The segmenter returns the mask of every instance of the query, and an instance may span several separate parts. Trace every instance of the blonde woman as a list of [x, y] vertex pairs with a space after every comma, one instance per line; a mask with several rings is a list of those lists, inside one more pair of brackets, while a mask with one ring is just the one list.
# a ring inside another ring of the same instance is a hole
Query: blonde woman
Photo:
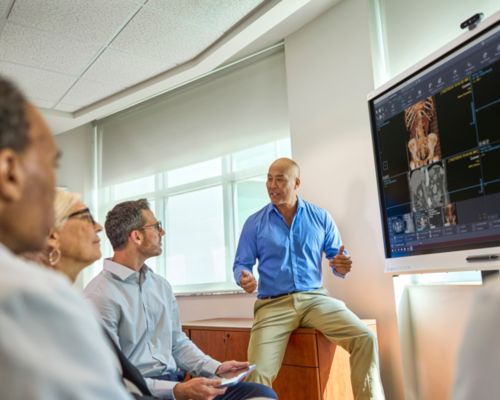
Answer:
[[55, 224], [49, 236], [47, 243], [47, 264], [51, 267], [64, 273], [73, 283], [82, 269], [88, 266], [101, 257], [100, 242], [98, 234], [103, 229], [101, 225], [94, 220], [89, 209], [81, 200], [78, 194], [59, 189], [56, 193], [54, 208], [55, 208]]
[[[103, 229], [101, 225], [95, 221], [89, 209], [81, 200], [80, 195], [57, 188], [54, 206], [54, 216], [55, 224], [48, 237], [46, 249], [44, 253], [26, 255], [26, 257], [50, 267], [61, 272], [74, 282], [81, 271], [101, 257], [100, 242], [98, 234]], [[153, 399], [145, 381], [140, 373], [126, 358], [110, 337], [106, 335], [118, 360], [119, 368], [124, 384], [132, 396], [136, 399]]]

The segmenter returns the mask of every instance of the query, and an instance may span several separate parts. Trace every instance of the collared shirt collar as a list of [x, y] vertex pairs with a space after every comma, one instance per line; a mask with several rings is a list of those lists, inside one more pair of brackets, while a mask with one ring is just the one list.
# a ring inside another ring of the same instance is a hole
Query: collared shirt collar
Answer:
[[[305, 205], [303, 200], [302, 200], [300, 196], [297, 196], [297, 212], [296, 212], [297, 214], [299, 210], [304, 208]], [[268, 206], [268, 213], [270, 213], [273, 211], [274, 211], [280, 215], [282, 215], [281, 214], [276, 206], [271, 202], [270, 202]]]
[[[136, 275], [137, 279], [139, 278], [139, 272], [132, 269], [121, 264], [115, 262], [110, 258], [104, 259], [103, 269], [111, 273], [116, 276], [123, 281], [127, 280], [131, 275]], [[145, 270], [146, 274], [149, 269], [145, 263], [141, 268]]]

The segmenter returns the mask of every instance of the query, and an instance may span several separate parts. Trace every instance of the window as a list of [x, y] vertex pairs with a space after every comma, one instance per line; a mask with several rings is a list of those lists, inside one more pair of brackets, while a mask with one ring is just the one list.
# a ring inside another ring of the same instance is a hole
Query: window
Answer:
[[[238, 239], [245, 219], [269, 202], [265, 186], [267, 168], [275, 158], [291, 156], [290, 138], [286, 138], [206, 161], [144, 177], [103, 187], [98, 190], [98, 220], [103, 223], [107, 212], [117, 203], [128, 200], [147, 198], [157, 218], [162, 221], [166, 232], [163, 243], [164, 250], [161, 256], [148, 260], [147, 264], [171, 283], [176, 293], [206, 293], [235, 291], [241, 289], [233, 282], [232, 265]], [[111, 257], [112, 250], [108, 240], [103, 238], [103, 257]], [[84, 276], [85, 283], [98, 273], [102, 264], [99, 264]]]

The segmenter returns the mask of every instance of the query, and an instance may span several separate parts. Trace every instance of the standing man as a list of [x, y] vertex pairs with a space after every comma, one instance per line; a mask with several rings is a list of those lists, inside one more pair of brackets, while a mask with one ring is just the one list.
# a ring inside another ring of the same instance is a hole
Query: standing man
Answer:
[[298, 165], [292, 159], [282, 158], [272, 163], [268, 172], [266, 186], [271, 203], [249, 217], [244, 225], [240, 238], [233, 268], [235, 280], [246, 292], [251, 293], [257, 289], [257, 283], [252, 271], [257, 259], [259, 276], [258, 294], [254, 309], [254, 319], [248, 352], [250, 362], [256, 364], [257, 368], [251, 376], [250, 380], [271, 386], [279, 371], [290, 334], [298, 327], [316, 328], [328, 338], [344, 348], [350, 353], [351, 375], [352, 386], [355, 399], [383, 399], [384, 395], [379, 375], [377, 341], [374, 335], [360, 319], [347, 308], [343, 302], [330, 297], [322, 285], [322, 274], [321, 269], [322, 253], [326, 254], [334, 274], [343, 278], [351, 269], [352, 261], [345, 255], [339, 232], [330, 215], [324, 210], [297, 197], [300, 182]]
[[202, 400], [211, 399], [238, 400], [258, 397], [274, 399], [276, 395], [271, 389], [265, 386], [252, 383], [241, 383], [227, 389], [220, 388], [220, 378], [194, 378], [182, 383], [184, 371], [207, 377], [220, 376], [248, 366], [247, 362], [228, 361], [221, 363], [206, 355], [193, 344], [182, 331], [176, 301], [170, 284], [147, 266], [145, 260], [162, 254], [162, 238], [165, 234], [160, 221], [156, 219], [145, 198], [135, 201], [129, 201], [118, 204], [108, 213], [105, 223], [105, 229], [114, 251], [113, 258], [105, 260], [103, 271], [89, 283], [85, 290], [85, 294], [94, 304], [101, 315], [105, 327], [117, 345], [135, 366], [142, 372], [151, 391], [156, 397], [180, 400]]
[[54, 170], [59, 156], [52, 134], [40, 114], [10, 82], [0, 78], [0, 332], [0, 399], [22, 399], [62, 400], [71, 399], [130, 399], [121, 382], [115, 367], [113, 357], [90, 307], [76, 290], [60, 274], [20, 259], [17, 254], [42, 250], [49, 232], [53, 225], [55, 182]]

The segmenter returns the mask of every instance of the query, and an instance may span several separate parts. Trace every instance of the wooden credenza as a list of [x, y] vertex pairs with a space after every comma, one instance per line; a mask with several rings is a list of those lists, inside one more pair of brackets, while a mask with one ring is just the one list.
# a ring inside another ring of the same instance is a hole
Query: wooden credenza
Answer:
[[[353, 398], [350, 380], [349, 354], [342, 348], [329, 341], [317, 330], [305, 328], [299, 328], [293, 332], [290, 338], [281, 368], [273, 387], [281, 400], [349, 400]], [[252, 319], [210, 319], [183, 323], [183, 330], [200, 349], [218, 361], [231, 360], [246, 360]], [[376, 335], [376, 325], [375, 320], [363, 320], [372, 330]]]

